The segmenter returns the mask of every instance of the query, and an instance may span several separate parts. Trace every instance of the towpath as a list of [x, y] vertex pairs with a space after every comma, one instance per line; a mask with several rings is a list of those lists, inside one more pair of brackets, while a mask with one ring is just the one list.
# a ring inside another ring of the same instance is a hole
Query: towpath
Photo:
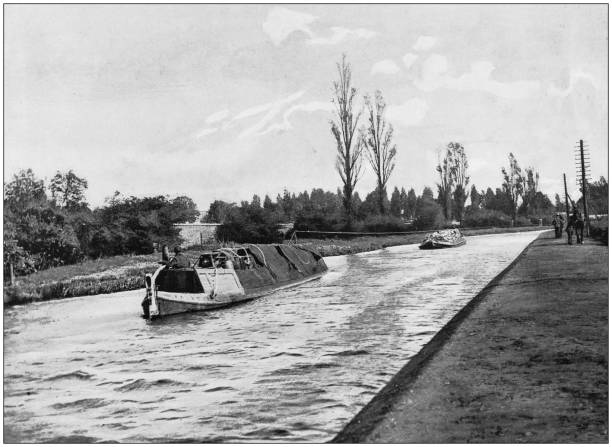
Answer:
[[387, 443], [513, 443], [608, 443], [608, 247], [588, 239], [583, 246], [568, 245], [548, 231], [535, 241], [429, 342], [345, 428], [332, 442]]

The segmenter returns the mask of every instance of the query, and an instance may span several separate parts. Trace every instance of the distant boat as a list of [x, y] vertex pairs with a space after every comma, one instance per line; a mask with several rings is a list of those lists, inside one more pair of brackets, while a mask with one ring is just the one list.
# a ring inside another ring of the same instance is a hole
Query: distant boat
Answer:
[[443, 230], [432, 233], [427, 236], [419, 246], [420, 249], [434, 249], [458, 247], [466, 244], [466, 239], [458, 229], [452, 229], [450, 230]]
[[146, 296], [142, 303], [145, 318], [152, 319], [174, 314], [214, 309], [257, 298], [285, 288], [294, 287], [303, 283], [320, 278], [327, 270], [325, 262], [317, 252], [291, 245], [280, 244], [268, 245], [249, 245], [203, 252], [192, 265], [179, 267], [173, 265], [172, 259], [153, 274], [147, 274], [145, 278]]

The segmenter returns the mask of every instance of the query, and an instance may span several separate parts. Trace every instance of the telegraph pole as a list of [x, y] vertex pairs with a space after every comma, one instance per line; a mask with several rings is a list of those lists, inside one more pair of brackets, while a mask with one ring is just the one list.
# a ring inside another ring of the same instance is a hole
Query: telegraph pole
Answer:
[[584, 146], [582, 138], [580, 141], [580, 159], [581, 169], [582, 187], [582, 191], [583, 205], [586, 227], [586, 235], [590, 237], [590, 226], [588, 210], [587, 201], [587, 186], [585, 170], [584, 151]]
[[569, 208], [568, 195], [567, 191], [566, 176], [564, 172], [563, 176], [564, 182], [565, 198], [566, 212], [567, 222], [569, 222]]

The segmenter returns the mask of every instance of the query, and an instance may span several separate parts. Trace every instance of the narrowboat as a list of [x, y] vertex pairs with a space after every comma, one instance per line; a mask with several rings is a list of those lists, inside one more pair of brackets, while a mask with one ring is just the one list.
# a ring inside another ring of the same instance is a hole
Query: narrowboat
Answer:
[[442, 230], [427, 235], [427, 236], [419, 246], [420, 249], [435, 249], [459, 247], [467, 243], [465, 238], [459, 229], [451, 229], [449, 230]]
[[196, 261], [183, 263], [166, 262], [153, 273], [145, 276], [146, 296], [142, 303], [144, 318], [153, 319], [180, 313], [215, 309], [264, 296], [279, 290], [296, 286], [320, 278], [328, 269], [320, 253], [293, 245], [279, 244], [249, 244], [240, 247], [222, 248], [201, 253]]

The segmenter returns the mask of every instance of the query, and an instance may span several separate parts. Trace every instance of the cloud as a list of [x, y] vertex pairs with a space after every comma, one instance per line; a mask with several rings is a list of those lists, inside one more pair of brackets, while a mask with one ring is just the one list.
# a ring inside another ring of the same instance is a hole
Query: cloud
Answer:
[[411, 67], [413, 63], [417, 60], [418, 56], [412, 53], [407, 53], [402, 59], [402, 60], [404, 64], [407, 69]]
[[[247, 120], [265, 113], [266, 114], [253, 125], [243, 130], [237, 137], [244, 138], [251, 136], [257, 136], [268, 132], [269, 130], [261, 131], [272, 121], [279, 115], [285, 106], [299, 99], [306, 92], [302, 91], [298, 91], [284, 98], [274, 101], [250, 107], [238, 113], [227, 122], [220, 127], [207, 127], [193, 134], [196, 140], [212, 134], [220, 130], [226, 130], [237, 125], [239, 121]], [[209, 124], [212, 122], [219, 122], [228, 117], [229, 113], [226, 109], [211, 115], [205, 120]], [[285, 120], [287, 120], [289, 115], [301, 108], [307, 111], [314, 106], [306, 104], [291, 107], [285, 114]]]
[[252, 117], [258, 115], [267, 111], [274, 106], [275, 102], [272, 102], [254, 106], [244, 110], [233, 117], [231, 121], [233, 122]]
[[203, 137], [214, 133], [218, 131], [219, 129], [216, 127], [212, 127], [214, 128], [206, 128], [200, 131], [195, 135], [196, 139], [198, 139], [203, 138]]
[[421, 79], [415, 81], [415, 86], [424, 91], [432, 91], [441, 88], [447, 88], [462, 91], [484, 91], [499, 97], [516, 100], [528, 98], [536, 93], [540, 88], [540, 81], [518, 81], [505, 83], [492, 79], [491, 76], [495, 68], [493, 64], [487, 61], [473, 63], [469, 72], [455, 78], [448, 74], [449, 67], [447, 57], [433, 53], [423, 64]]
[[444, 75], [448, 70], [448, 62], [446, 57], [438, 54], [433, 54], [426, 59], [422, 65], [421, 80], [414, 82], [419, 89], [426, 91], [431, 91], [437, 89], [445, 83]]
[[277, 101], [248, 109], [235, 117], [233, 120], [241, 119], [268, 111], [258, 122], [244, 130], [239, 134], [238, 138], [243, 139], [247, 137], [261, 135], [264, 128], [280, 113], [284, 106], [293, 102], [300, 98], [304, 93], [304, 91], [299, 91]]
[[263, 24], [263, 30], [271, 39], [274, 44], [278, 46], [291, 34], [297, 31], [301, 31], [312, 37], [312, 32], [308, 25], [317, 20], [317, 17], [309, 14], [290, 10], [286, 8], [276, 7], [269, 12], [265, 22]]
[[292, 129], [293, 127], [289, 119], [295, 112], [308, 112], [310, 113], [318, 111], [332, 112], [333, 108], [331, 101], [326, 102], [320, 101], [312, 101], [307, 103], [296, 104], [287, 109], [283, 115], [282, 121], [277, 123], [272, 124], [267, 128], [259, 133], [258, 135], [262, 135], [274, 131], [284, 131]]
[[399, 66], [393, 61], [389, 59], [385, 59], [375, 63], [372, 67], [371, 74], [388, 74], [390, 75], [397, 74], [400, 70]]
[[577, 84], [581, 81], [586, 81], [590, 83], [597, 90], [598, 86], [594, 76], [589, 73], [581, 71], [572, 71], [570, 74], [569, 85], [565, 90], [557, 88], [554, 84], [551, 83], [548, 89], [548, 92], [551, 96], [566, 97], [571, 94]]
[[412, 98], [402, 104], [396, 105], [390, 104], [387, 108], [386, 115], [389, 122], [393, 125], [399, 125], [405, 127], [412, 127], [421, 124], [429, 108], [428, 104], [425, 100], [418, 98]]
[[371, 39], [377, 35], [376, 32], [363, 28], [351, 29], [340, 27], [331, 27], [332, 35], [328, 37], [313, 37], [307, 41], [312, 45], [334, 45], [347, 40]]
[[208, 116], [205, 121], [207, 124], [211, 124], [219, 122], [223, 120], [229, 116], [230, 111], [226, 109], [214, 113]]
[[436, 44], [437, 40], [435, 37], [429, 36], [419, 36], [416, 43], [414, 44], [413, 49], [417, 51], [426, 51], [430, 49]]
[[313, 15], [296, 11], [281, 7], [274, 7], [268, 14], [262, 26], [263, 30], [277, 47], [288, 37], [295, 32], [301, 31], [309, 36], [307, 43], [314, 45], [334, 45], [342, 42], [348, 40], [369, 39], [375, 36], [376, 32], [363, 28], [351, 29], [340, 27], [330, 27], [331, 35], [326, 37], [316, 36], [312, 30], [310, 25], [317, 21], [319, 17]]

